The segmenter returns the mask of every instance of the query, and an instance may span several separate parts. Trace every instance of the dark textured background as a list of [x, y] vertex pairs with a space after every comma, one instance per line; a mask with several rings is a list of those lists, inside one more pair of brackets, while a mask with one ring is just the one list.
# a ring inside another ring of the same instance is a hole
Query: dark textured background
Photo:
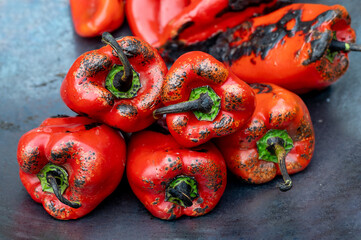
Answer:
[[[64, 77], [71, 65], [81, 53], [102, 46], [100, 38], [86, 39], [77, 36], [73, 31], [68, 0], [0, 0], [0, 90], [1, 94], [0, 119], [0, 239], [130, 239], [205, 238], [218, 239], [223, 238], [266, 239], [328, 239], [332, 238], [355, 239], [360, 236], [361, 226], [361, 170], [360, 166], [361, 152], [361, 106], [360, 65], [361, 53], [350, 53], [350, 70], [335, 84], [326, 90], [302, 96], [310, 111], [316, 134], [316, 147], [314, 156], [308, 168], [303, 172], [293, 175], [294, 187], [290, 192], [282, 193], [275, 186], [281, 179], [259, 186], [249, 185], [240, 182], [231, 175], [224, 195], [216, 208], [210, 213], [202, 217], [196, 218], [183, 217], [175, 221], [163, 221], [152, 217], [132, 193], [125, 178], [116, 191], [92, 212], [83, 218], [73, 221], [58, 221], [49, 216], [40, 204], [34, 203], [19, 181], [16, 157], [17, 143], [22, 134], [37, 126], [47, 117], [58, 114], [74, 115], [60, 99], [59, 88]], [[356, 0], [341, 1], [349, 11], [353, 21], [352, 25], [357, 33], [361, 35], [361, 4]], [[131, 34], [125, 23], [122, 28], [113, 33], [117, 37]], [[340, 1], [324, 1], [319, 2], [334, 4]]]

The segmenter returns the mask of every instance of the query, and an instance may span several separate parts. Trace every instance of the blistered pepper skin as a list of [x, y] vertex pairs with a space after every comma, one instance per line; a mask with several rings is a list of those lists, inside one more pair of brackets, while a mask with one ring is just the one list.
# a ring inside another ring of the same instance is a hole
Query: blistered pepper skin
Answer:
[[70, 5], [72, 17], [74, 28], [77, 34], [83, 37], [91, 37], [100, 36], [104, 32], [110, 32], [116, 29], [121, 26], [124, 20], [124, 4], [123, 0], [70, 0]]
[[[150, 131], [142, 131], [132, 136], [128, 146], [127, 164], [126, 168], [128, 180], [132, 190], [137, 197], [153, 216], [161, 219], [172, 220], [180, 217], [183, 215], [195, 217], [206, 214], [212, 210], [216, 206], [224, 192], [227, 181], [227, 169], [222, 155], [216, 147], [210, 142], [192, 149], [186, 148], [177, 143], [171, 135]], [[173, 180], [179, 176], [188, 177], [193, 179], [197, 182], [198, 196], [192, 200], [192, 205], [188, 207], [181, 206], [166, 200], [166, 189]]]
[[[120, 132], [109, 127], [104, 124], [98, 123], [85, 117], [69, 117], [61, 116], [53, 118], [48, 118], [38, 127], [26, 133], [20, 138], [18, 146], [17, 157], [20, 169], [20, 178], [25, 188], [34, 201], [42, 204], [44, 208], [52, 217], [62, 220], [76, 219], [84, 216], [96, 208], [96, 206], [115, 190], [122, 178], [124, 171], [126, 160], [126, 149], [125, 142]], [[43, 190], [40, 179], [38, 176], [43, 168], [50, 164], [67, 171], [69, 185], [62, 196], [73, 202], [77, 202], [81, 204], [80, 208], [75, 208], [65, 204], [58, 199], [54, 193]]]
[[105, 84], [107, 76], [114, 65], [121, 64], [116, 53], [110, 46], [106, 46], [99, 49], [87, 52], [80, 56], [73, 64], [69, 70], [67, 75], [62, 83], [60, 91], [62, 99], [67, 106], [78, 114], [84, 114], [92, 118], [127, 132], [133, 132], [141, 130], [152, 124], [155, 120], [152, 113], [156, 108], [162, 106], [161, 99], [161, 90], [164, 76], [167, 72], [167, 68], [163, 60], [155, 49], [145, 42], [135, 37], [125, 37], [117, 41], [123, 50], [135, 72], [139, 74], [140, 88], [135, 97], [129, 98], [117, 98], [106, 88]]
[[221, 98], [220, 109], [214, 120], [210, 121], [204, 121], [198, 120], [192, 111], [181, 113], [175, 113], [167, 114], [166, 121], [170, 132], [177, 141], [184, 146], [189, 147], [197, 146], [208, 141], [213, 138], [228, 135], [233, 133], [246, 123], [251, 116], [255, 107], [254, 94], [251, 88], [245, 83], [239, 79], [226, 67], [222, 63], [205, 53], [195, 51], [183, 55], [173, 64], [165, 78], [162, 93], [162, 103], [166, 106], [189, 100], [190, 93], [194, 89], [205, 86], [209, 86]]
[[332, 40], [336, 40], [347, 43], [354, 43], [356, 38], [354, 30], [350, 27], [351, 19], [346, 9], [340, 5], [329, 6], [320, 4], [290, 4], [271, 13], [250, 19], [243, 23], [195, 44], [172, 43], [170, 48], [162, 50], [168, 59], [175, 59], [183, 52], [196, 50], [207, 52], [226, 65], [241, 79], [249, 84], [263, 82], [274, 83], [296, 93], [300, 94], [315, 90], [323, 89], [338, 80], [347, 70], [349, 64], [348, 51], [334, 51], [331, 47]]
[[242, 129], [231, 135], [216, 139], [216, 144], [221, 151], [225, 159], [228, 168], [232, 173], [250, 183], [259, 184], [265, 183], [270, 181], [280, 174], [279, 164], [259, 159], [259, 155], [257, 147], [257, 143], [270, 129], [286, 130], [289, 136], [292, 138], [294, 146], [287, 155], [285, 161], [288, 174], [293, 174], [304, 170], [310, 162], [314, 151], [315, 139], [312, 122], [307, 108], [299, 96], [274, 84], [260, 84], [256, 83], [251, 85], [256, 94], [256, 108], [252, 117], [248, 123]]
[[[308, 4], [293, 4], [268, 15], [254, 19], [250, 27], [241, 28], [237, 31], [243, 38], [236, 40], [231, 44], [237, 44], [234, 48], [235, 54], [229, 58], [228, 64], [237, 76], [249, 83], [264, 82], [273, 83], [300, 94], [308, 92], [312, 90], [320, 90], [332, 84], [345, 73], [349, 65], [348, 52], [339, 51], [334, 57], [331, 62], [327, 55], [327, 50], [333, 38], [345, 42], [354, 42], [356, 37], [354, 31], [350, 26], [351, 19], [348, 13], [344, 7], [339, 5], [331, 6]], [[254, 40], [260, 47], [252, 44]], [[257, 33], [261, 34], [260, 38]]]

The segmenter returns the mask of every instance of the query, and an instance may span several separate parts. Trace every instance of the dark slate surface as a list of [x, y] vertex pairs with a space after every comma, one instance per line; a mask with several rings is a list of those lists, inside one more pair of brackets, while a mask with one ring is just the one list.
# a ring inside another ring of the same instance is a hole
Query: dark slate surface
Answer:
[[[75, 59], [85, 51], [102, 46], [99, 38], [85, 39], [79, 37], [73, 32], [68, 0], [0, 0], [0, 88], [1, 93], [0, 120], [0, 239], [160, 239], [208, 238], [213, 239], [229, 238], [238, 239], [356, 239], [360, 236], [361, 224], [361, 170], [360, 166], [361, 152], [361, 104], [360, 67], [361, 54], [355, 53], [350, 54], [351, 63], [348, 72], [333, 86], [320, 92], [312, 93], [302, 96], [310, 111], [316, 134], [316, 150], [311, 163], [305, 171], [293, 176], [294, 187], [290, 192], [282, 193], [276, 187], [278, 180], [259, 186], [245, 184], [230, 176], [226, 191], [219, 204], [212, 212], [203, 217], [195, 218], [183, 217], [175, 221], [163, 221], [152, 217], [139, 202], [131, 191], [125, 178], [115, 192], [90, 214], [81, 219], [73, 221], [61, 221], [53, 219], [43, 209], [41, 205], [32, 201], [19, 180], [16, 156], [17, 143], [22, 134], [37, 126], [47, 117], [58, 114], [75, 115], [64, 105], [59, 95], [59, 88], [67, 71]], [[361, 35], [361, 6], [357, 0], [342, 1], [349, 11], [353, 21], [351, 26]], [[127, 26], [124, 26], [113, 34], [118, 36], [131, 34]], [[334, 5], [340, 1], [316, 1]]]

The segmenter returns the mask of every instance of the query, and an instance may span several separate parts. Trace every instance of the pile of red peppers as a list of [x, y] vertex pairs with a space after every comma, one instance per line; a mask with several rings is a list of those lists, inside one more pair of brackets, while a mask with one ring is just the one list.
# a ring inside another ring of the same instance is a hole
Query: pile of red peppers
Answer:
[[[80, 218], [89, 213], [116, 189], [124, 175], [135, 195], [150, 213], [157, 218], [171, 220], [183, 216], [202, 216], [216, 207], [226, 188], [228, 172], [251, 184], [263, 184], [281, 176], [280, 191], [288, 191], [294, 186], [290, 175], [306, 169], [311, 160], [315, 147], [315, 135], [310, 115], [306, 106], [298, 94], [327, 87], [341, 77], [348, 67], [348, 52], [361, 49], [355, 43], [355, 33], [350, 26], [350, 17], [344, 7], [315, 4], [294, 4], [290, 1], [264, 0], [229, 1], [225, 0], [167, 0], [161, 1], [113, 0], [69, 1], [75, 30], [82, 37], [102, 36], [103, 47], [82, 54], [71, 66], [61, 86], [60, 95], [65, 104], [78, 115], [74, 116], [60, 115], [48, 118], [38, 127], [24, 134], [19, 141], [17, 156], [21, 181], [33, 200], [39, 202], [52, 217], [63, 220]], [[122, 24], [125, 12], [133, 35], [116, 39], [109, 33]]]

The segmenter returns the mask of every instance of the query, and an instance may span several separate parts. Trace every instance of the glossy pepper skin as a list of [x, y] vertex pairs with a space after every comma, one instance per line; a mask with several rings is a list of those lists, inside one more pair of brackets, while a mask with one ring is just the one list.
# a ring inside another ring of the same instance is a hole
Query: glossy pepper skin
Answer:
[[110, 32], [116, 29], [121, 26], [124, 20], [124, 4], [123, 0], [70, 0], [70, 5], [73, 23], [75, 30], [77, 34], [83, 37], [92, 37], [99, 36], [105, 32]]
[[[118, 49], [119, 54], [109, 46], [105, 46], [99, 49], [87, 52], [81, 55], [72, 65], [61, 86], [60, 94], [63, 100], [67, 106], [78, 114], [85, 115], [127, 132], [133, 132], [141, 130], [152, 124], [155, 120], [152, 113], [155, 109], [161, 106], [161, 90], [164, 76], [167, 72], [167, 68], [163, 60], [155, 49], [145, 42], [135, 37], [125, 37], [116, 41], [114, 44], [119, 44]], [[118, 73], [127, 72], [122, 70], [123, 67], [128, 69], [131, 79], [131, 84], [130, 89], [122, 90], [117, 89], [115, 82]], [[122, 63], [118, 57], [123, 52], [129, 65]]]
[[[53, 217], [61, 220], [76, 219], [82, 217], [90, 212], [102, 201], [115, 190], [121, 180], [124, 171], [126, 160], [126, 148], [124, 139], [119, 132], [101, 123], [96, 122], [85, 117], [73, 117], [60, 116], [46, 119], [39, 127], [28, 132], [21, 137], [18, 144], [17, 158], [20, 168], [20, 179], [33, 200], [42, 204], [46, 211]], [[55, 195], [55, 190], [51, 188], [50, 176], [55, 178], [59, 188], [63, 190], [60, 197], [66, 199], [62, 201]]]
[[339, 5], [329, 6], [318, 4], [292, 4], [266, 15], [254, 18], [223, 33], [219, 34], [208, 40], [181, 50], [190, 51], [194, 49], [207, 52], [230, 67], [237, 76], [248, 83], [266, 82], [276, 84], [299, 94], [305, 93], [314, 90], [322, 89], [332, 84], [344, 74], [348, 67], [349, 63], [347, 51], [340, 51], [333, 49], [332, 44], [335, 40], [352, 44], [355, 40], [355, 32], [350, 26], [351, 19], [345, 8]]
[[252, 17], [266, 13], [276, 8], [278, 4], [278, 0], [238, 0], [234, 1], [226, 0], [210, 0], [206, 1], [202, 0], [194, 0], [187, 6], [166, 25], [159, 37], [159, 41], [153, 45], [167, 51], [167, 48], [171, 48], [173, 44], [181, 45], [185, 46], [195, 44], [205, 40], [221, 32], [223, 32], [240, 24]]
[[216, 144], [221, 151], [225, 159], [228, 168], [232, 173], [248, 182], [256, 184], [261, 184], [270, 181], [281, 174], [280, 167], [276, 162], [272, 161], [265, 155], [272, 154], [267, 151], [263, 152], [259, 145], [261, 140], [272, 132], [285, 133], [289, 136], [283, 139], [294, 142], [286, 147], [288, 152], [285, 159], [285, 165], [288, 173], [293, 174], [303, 170], [308, 166], [312, 157], [314, 150], [315, 140], [313, 127], [309, 113], [307, 108], [299, 96], [285, 89], [273, 84], [261, 84], [257, 83], [251, 85], [256, 94], [256, 108], [252, 117], [248, 123], [242, 129], [231, 135], [222, 138], [216, 139]]
[[151, 214], [158, 218], [169, 220], [178, 218], [183, 215], [196, 217], [203, 215], [211, 211], [216, 206], [224, 192], [227, 180], [227, 169], [222, 155], [213, 143], [209, 142], [203, 145], [190, 149], [184, 147], [177, 143], [171, 135], [152, 131], [142, 131], [132, 136], [128, 146], [127, 164], [126, 168], [128, 180], [132, 190], [145, 207], [149, 210]]
[[125, 9], [128, 23], [131, 30], [134, 35], [142, 39], [150, 44], [153, 44], [159, 41], [160, 36], [168, 22], [176, 16], [187, 6], [193, 1], [191, 0], [127, 0]]
[[239, 79], [220, 62], [208, 54], [195, 51], [184, 54], [173, 64], [165, 78], [162, 93], [162, 102], [166, 107], [155, 111], [156, 115], [164, 109], [182, 103], [201, 99], [199, 92], [204, 91], [205, 95], [212, 96], [211, 105], [212, 109], [203, 114], [202, 110], [197, 111], [171, 112], [166, 114], [166, 121], [170, 132], [177, 142], [186, 147], [193, 147], [206, 142], [213, 138], [228, 135], [235, 132], [245, 124], [252, 115], [255, 107], [254, 93], [248, 85]]

